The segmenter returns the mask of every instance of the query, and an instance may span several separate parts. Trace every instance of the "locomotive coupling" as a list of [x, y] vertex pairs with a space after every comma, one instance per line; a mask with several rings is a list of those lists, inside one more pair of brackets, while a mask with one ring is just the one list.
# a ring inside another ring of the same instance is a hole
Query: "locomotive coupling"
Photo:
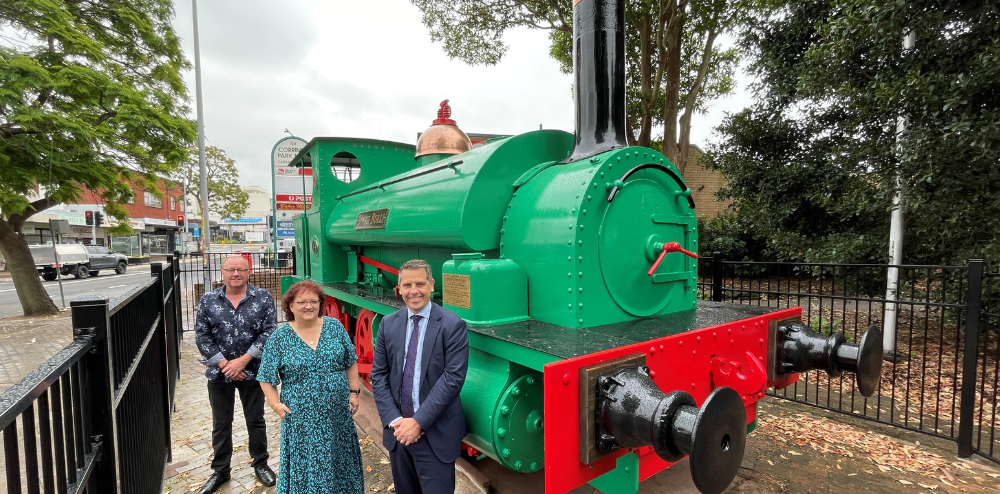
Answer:
[[824, 370], [832, 377], [839, 377], [844, 372], [854, 373], [859, 392], [866, 397], [872, 396], [878, 386], [881, 373], [883, 349], [881, 332], [875, 325], [869, 326], [858, 344], [847, 343], [846, 337], [840, 332], [827, 336], [816, 333], [798, 319], [779, 322], [777, 330], [776, 361], [776, 371], [780, 375], [816, 370]]
[[634, 448], [652, 445], [657, 455], [665, 461], [676, 462], [689, 454], [692, 478], [699, 491], [705, 494], [720, 494], [734, 479], [742, 460], [746, 443], [746, 411], [739, 394], [731, 388], [721, 387], [714, 390], [699, 409], [691, 395], [682, 391], [663, 393], [650, 378], [646, 366], [623, 367], [597, 379], [596, 416], [597, 451], [605, 453], [621, 448]]

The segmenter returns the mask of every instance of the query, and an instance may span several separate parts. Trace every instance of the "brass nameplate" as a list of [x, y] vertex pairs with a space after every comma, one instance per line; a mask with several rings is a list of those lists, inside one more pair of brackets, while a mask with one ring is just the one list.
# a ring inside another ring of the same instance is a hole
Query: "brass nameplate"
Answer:
[[384, 229], [385, 227], [389, 210], [388, 208], [362, 212], [360, 212], [356, 221], [355, 230], [380, 229]]
[[447, 274], [443, 274], [443, 300], [444, 304], [467, 309], [471, 309], [471, 284], [469, 275]]

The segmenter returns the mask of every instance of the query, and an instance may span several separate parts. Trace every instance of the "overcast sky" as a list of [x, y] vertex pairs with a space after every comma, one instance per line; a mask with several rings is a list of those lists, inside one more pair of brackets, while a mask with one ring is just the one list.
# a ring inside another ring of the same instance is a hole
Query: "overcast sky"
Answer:
[[[206, 143], [220, 147], [238, 163], [242, 184], [260, 185], [270, 190], [270, 151], [277, 140], [287, 136], [285, 129], [307, 141], [316, 136], [338, 136], [376, 138], [414, 144], [417, 135], [431, 124], [441, 100], [450, 99], [454, 118], [464, 132], [514, 135], [543, 127], [573, 131], [572, 76], [559, 73], [557, 63], [549, 56], [547, 32], [523, 29], [506, 34], [509, 51], [500, 65], [471, 67], [458, 60], [449, 60], [440, 44], [432, 43], [418, 11], [408, 0], [368, 0], [361, 2], [342, 0], [203, 0], [198, 3]], [[738, 95], [715, 103], [708, 114], [694, 117], [691, 142], [703, 147], [726, 111], [737, 111], [749, 102], [744, 90]], [[194, 61], [192, 6], [190, 0], [177, 1], [175, 27], [189, 61]], [[194, 118], [195, 76], [193, 69], [185, 73]]]

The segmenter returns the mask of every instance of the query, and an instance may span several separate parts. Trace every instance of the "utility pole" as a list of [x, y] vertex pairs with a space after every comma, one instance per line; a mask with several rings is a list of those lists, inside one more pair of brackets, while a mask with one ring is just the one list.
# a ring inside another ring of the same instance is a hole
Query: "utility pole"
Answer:
[[192, 0], [194, 33], [194, 49], [196, 84], [197, 127], [198, 137], [201, 197], [202, 201], [202, 234], [203, 252], [204, 291], [205, 295], [211, 290], [210, 261], [210, 244], [209, 197], [206, 166], [203, 105], [198, 18], [197, 0]]
[[182, 247], [181, 251], [185, 256], [188, 254], [187, 249], [187, 245], [189, 237], [188, 219], [187, 212], [188, 179], [185, 177], [182, 187], [182, 215], [184, 219], [183, 222]]
[[[899, 305], [896, 301], [898, 297], [898, 265], [902, 264], [903, 246], [903, 223], [905, 206], [903, 193], [904, 179], [902, 172], [897, 168], [896, 179], [891, 216], [887, 278], [886, 301], [883, 331], [883, 348], [885, 357], [894, 361], [896, 352], [896, 334]], [[899, 142], [907, 128], [908, 118], [902, 114], [897, 117], [897, 154], [900, 162], [902, 158], [902, 150]], [[903, 56], [915, 46], [915, 32], [911, 31], [904, 36], [903, 43]]]

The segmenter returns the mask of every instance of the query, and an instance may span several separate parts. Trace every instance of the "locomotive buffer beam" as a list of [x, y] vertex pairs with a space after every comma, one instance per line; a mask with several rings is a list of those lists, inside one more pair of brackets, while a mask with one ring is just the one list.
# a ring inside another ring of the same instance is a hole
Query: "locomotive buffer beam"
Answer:
[[829, 336], [818, 334], [798, 319], [790, 319], [777, 322], [776, 369], [777, 375], [784, 375], [812, 370], [824, 370], [832, 377], [839, 377], [845, 372], [854, 373], [859, 392], [866, 397], [872, 396], [879, 384], [881, 374], [883, 352], [881, 331], [874, 325], [868, 327], [858, 344], [847, 343], [845, 335], [840, 331]]
[[656, 454], [665, 461], [676, 462], [688, 455], [693, 480], [699, 491], [705, 494], [717, 494], [723, 492], [736, 476], [744, 454], [747, 430], [745, 406], [739, 394], [731, 388], [719, 387], [711, 393], [699, 409], [692, 395], [682, 391], [662, 392], [649, 376], [649, 369], [642, 364], [634, 365], [641, 357], [637, 356], [612, 364], [613, 370], [604, 369], [599, 375], [594, 375], [592, 368], [589, 381], [593, 383], [593, 435], [589, 437], [590, 454], [586, 455], [581, 450], [581, 459], [587, 463], [619, 449], [652, 446]]

